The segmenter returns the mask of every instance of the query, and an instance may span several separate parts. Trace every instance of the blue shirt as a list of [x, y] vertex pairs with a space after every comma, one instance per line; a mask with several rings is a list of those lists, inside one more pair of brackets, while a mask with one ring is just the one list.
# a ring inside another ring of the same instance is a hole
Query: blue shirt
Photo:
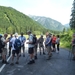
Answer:
[[27, 39], [23, 36], [21, 36], [18, 38], [21, 42], [21, 45], [25, 45], [24, 44], [26, 40]]
[[50, 46], [51, 46], [51, 37], [47, 36], [45, 41], [45, 45]]

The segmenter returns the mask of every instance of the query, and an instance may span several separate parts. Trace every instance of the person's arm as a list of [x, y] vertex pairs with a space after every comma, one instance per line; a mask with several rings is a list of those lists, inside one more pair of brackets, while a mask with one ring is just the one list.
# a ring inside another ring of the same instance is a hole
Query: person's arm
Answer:
[[3, 36], [1, 39], [4, 43], [10, 42], [9, 41], [9, 39], [7, 39], [5, 40]]
[[50, 43], [51, 39], [52, 38], [48, 38], [48, 42], [46, 44], [48, 45]]

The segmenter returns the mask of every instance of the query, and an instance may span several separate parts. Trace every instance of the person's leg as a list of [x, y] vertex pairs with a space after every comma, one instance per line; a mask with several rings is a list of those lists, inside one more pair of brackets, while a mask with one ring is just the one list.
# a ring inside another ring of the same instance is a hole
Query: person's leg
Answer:
[[35, 63], [34, 58], [34, 48], [29, 48], [30, 60], [28, 63], [28, 64], [32, 64]]
[[57, 44], [57, 53], [59, 53], [59, 44]]
[[10, 65], [14, 65], [14, 60], [15, 54], [15, 50], [12, 50], [12, 52], [11, 63]]
[[23, 44], [23, 57], [25, 57], [25, 46]]
[[35, 46], [34, 49], [34, 54], [36, 60], [37, 58], [37, 46]]
[[11, 47], [9, 45], [9, 57], [11, 54]]
[[16, 64], [19, 64], [19, 54], [20, 50], [16, 50], [17, 57]]
[[44, 46], [43, 44], [42, 47], [44, 56], [45, 55]]
[[2, 51], [2, 63], [7, 64], [9, 64], [6, 59], [7, 51], [7, 49], [5, 47]]
[[51, 50], [51, 46], [47, 46], [48, 57], [47, 60], [49, 60], [52, 55]]
[[72, 49], [73, 56], [73, 60], [75, 60], [75, 46], [73, 46]]
[[41, 46], [39, 44], [40, 55], [41, 55]]
[[53, 50], [51, 51], [55, 52], [56, 50], [54, 42], [52, 45], [53, 46]]

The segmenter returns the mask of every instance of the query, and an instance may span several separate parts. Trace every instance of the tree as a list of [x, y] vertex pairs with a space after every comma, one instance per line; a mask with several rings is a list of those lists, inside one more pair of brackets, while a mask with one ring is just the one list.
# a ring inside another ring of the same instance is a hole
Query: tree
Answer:
[[64, 29], [66, 28], [63, 28], [63, 32], [64, 34], [66, 30]]
[[71, 16], [70, 23], [69, 24], [71, 29], [74, 30], [75, 28], [75, 0], [73, 2], [73, 4]]

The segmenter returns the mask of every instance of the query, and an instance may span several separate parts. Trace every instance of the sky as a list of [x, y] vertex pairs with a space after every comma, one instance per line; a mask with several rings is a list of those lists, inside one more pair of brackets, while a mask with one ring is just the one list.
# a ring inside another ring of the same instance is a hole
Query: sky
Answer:
[[70, 16], [72, 12], [71, 13], [71, 8], [74, 6], [72, 5], [74, 0], [0, 0], [0, 6], [12, 7], [13, 8], [25, 14], [25, 15], [29, 15], [42, 16], [48, 17], [58, 21], [62, 23], [63, 25], [69, 23], [71, 16]]

